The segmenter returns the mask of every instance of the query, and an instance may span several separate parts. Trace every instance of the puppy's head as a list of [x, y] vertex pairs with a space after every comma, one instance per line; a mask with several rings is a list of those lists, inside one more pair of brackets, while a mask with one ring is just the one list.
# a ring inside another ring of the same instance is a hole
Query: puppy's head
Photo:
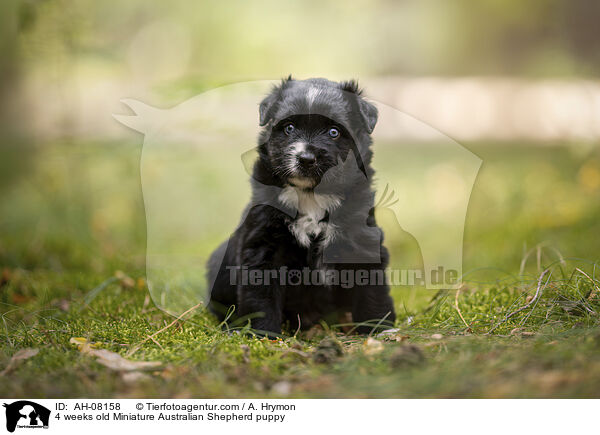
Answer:
[[260, 104], [260, 125], [264, 127], [260, 137], [274, 171], [284, 182], [303, 188], [311, 188], [319, 184], [321, 177], [341, 160], [345, 161], [349, 151], [353, 151], [355, 156], [360, 159], [370, 144], [370, 134], [373, 130], [377, 119], [377, 109], [362, 98], [355, 82], [336, 83], [323, 79], [312, 79], [300, 81], [288, 78], [275, 88]]

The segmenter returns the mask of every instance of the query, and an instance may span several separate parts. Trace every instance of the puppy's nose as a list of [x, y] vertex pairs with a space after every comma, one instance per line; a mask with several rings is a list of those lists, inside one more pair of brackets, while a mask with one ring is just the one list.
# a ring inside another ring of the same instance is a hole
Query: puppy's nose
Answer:
[[303, 151], [297, 155], [298, 160], [300, 164], [305, 165], [310, 165], [316, 162], [316, 158], [315, 154], [309, 151]]

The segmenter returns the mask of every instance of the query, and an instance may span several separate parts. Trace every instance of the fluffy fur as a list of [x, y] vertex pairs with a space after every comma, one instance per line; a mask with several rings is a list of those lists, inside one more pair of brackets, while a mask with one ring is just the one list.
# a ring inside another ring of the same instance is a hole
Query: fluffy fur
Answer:
[[371, 135], [377, 120], [377, 109], [361, 97], [361, 93], [355, 81], [336, 83], [323, 79], [295, 80], [290, 77], [274, 88], [260, 104], [260, 124], [263, 128], [259, 137], [258, 158], [253, 168], [252, 181], [252, 197], [239, 226], [228, 241], [224, 242], [212, 255], [208, 264], [208, 279], [210, 291], [210, 308], [222, 320], [230, 307], [235, 306], [235, 316], [250, 318], [252, 328], [268, 335], [281, 333], [282, 324], [289, 323], [291, 330], [309, 328], [331, 314], [351, 312], [353, 322], [372, 322], [358, 328], [358, 332], [367, 333], [379, 322], [379, 327], [388, 327], [396, 320], [387, 282], [368, 283], [347, 288], [337, 285], [282, 285], [274, 281], [267, 285], [250, 285], [239, 279], [231, 283], [231, 267], [246, 267], [250, 270], [304, 270], [351, 270], [384, 271], [388, 263], [388, 252], [382, 244], [383, 236], [376, 224], [373, 211], [374, 197], [370, 181], [374, 173], [371, 167]]

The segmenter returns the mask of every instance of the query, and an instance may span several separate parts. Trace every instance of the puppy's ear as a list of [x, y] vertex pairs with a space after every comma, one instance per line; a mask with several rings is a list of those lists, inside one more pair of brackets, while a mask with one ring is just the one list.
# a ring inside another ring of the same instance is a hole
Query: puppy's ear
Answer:
[[273, 87], [269, 95], [264, 99], [262, 101], [259, 106], [259, 125], [264, 126], [270, 121], [274, 114], [276, 104], [280, 97], [281, 93], [284, 88], [289, 82], [294, 80], [291, 74], [286, 78], [282, 79], [281, 84], [277, 86]]
[[341, 90], [355, 94], [357, 99], [360, 113], [365, 123], [368, 133], [371, 134], [375, 127], [378, 117], [378, 112], [376, 107], [372, 104], [362, 99], [362, 92], [357, 81], [355, 79], [346, 81], [340, 83], [340, 88]]
[[365, 123], [368, 133], [371, 134], [374, 129], [378, 119], [378, 111], [376, 107], [372, 104], [366, 101], [359, 97], [358, 100], [360, 113]]
[[359, 96], [363, 93], [359, 86], [357, 81], [353, 79], [352, 79], [340, 83], [340, 89], [346, 92], [354, 93], [355, 94]]
[[275, 92], [274, 89], [267, 97], [263, 99], [259, 106], [259, 124], [261, 127], [266, 125], [271, 119], [273, 115], [274, 109], [275, 104], [279, 96], [279, 92]]

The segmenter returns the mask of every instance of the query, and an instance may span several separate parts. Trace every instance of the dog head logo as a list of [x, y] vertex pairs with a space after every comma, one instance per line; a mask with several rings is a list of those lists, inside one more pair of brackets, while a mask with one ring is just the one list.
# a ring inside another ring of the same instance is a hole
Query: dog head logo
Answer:
[[[305, 95], [310, 107], [306, 108], [297, 105], [259, 104], [275, 82], [261, 81], [229, 85], [208, 91], [169, 109], [159, 109], [132, 99], [121, 100], [135, 113], [131, 115], [112, 115], [121, 123], [144, 134], [140, 171], [147, 225], [146, 268], [150, 293], [158, 307], [173, 314], [179, 314], [205, 297], [206, 286], [204, 265], [211, 250], [239, 224], [240, 213], [245, 218], [244, 208], [250, 197], [250, 187], [243, 166], [251, 176], [255, 153], [253, 144], [270, 129], [269, 117], [278, 117], [281, 110], [307, 110], [329, 116], [326, 104], [319, 104], [328, 94], [307, 89], [298, 93], [298, 99]], [[423, 271], [423, 285], [429, 289], [455, 288], [461, 285], [464, 224], [471, 191], [482, 160], [450, 138], [424, 123], [392, 107], [378, 103], [375, 119], [367, 110], [362, 121], [367, 127], [367, 135], [377, 125], [373, 132], [375, 147], [373, 166], [377, 172], [375, 178], [366, 173], [363, 182], [372, 184], [377, 193], [375, 210], [393, 229], [383, 224], [387, 243], [393, 242], [395, 234], [406, 234], [416, 244]], [[293, 200], [285, 203], [279, 200], [283, 189], [265, 183], [264, 197], [257, 199], [294, 216]], [[336, 167], [353, 174], [360, 174], [360, 159], [356, 158], [363, 150], [357, 149], [353, 159], [340, 159]], [[411, 147], [410, 131], [419, 132], [420, 137], [437, 146], [435, 153], [429, 145]], [[339, 254], [348, 252], [348, 246], [332, 246], [323, 254], [339, 261]], [[373, 251], [366, 247], [352, 250], [367, 263]], [[367, 239], [377, 239], [381, 236], [365, 227]], [[314, 186], [315, 192], [328, 190], [327, 183]], [[448, 270], [452, 272], [451, 279], [443, 279]], [[347, 260], [360, 262], [361, 258], [353, 257]], [[329, 219], [344, 218], [332, 215]], [[392, 268], [395, 257], [392, 252]]]
[[23, 401], [17, 401], [10, 404], [4, 404], [6, 417], [6, 427], [9, 432], [14, 432], [16, 428], [48, 428], [50, 415], [50, 410], [41, 405], [31, 401], [21, 400]]

